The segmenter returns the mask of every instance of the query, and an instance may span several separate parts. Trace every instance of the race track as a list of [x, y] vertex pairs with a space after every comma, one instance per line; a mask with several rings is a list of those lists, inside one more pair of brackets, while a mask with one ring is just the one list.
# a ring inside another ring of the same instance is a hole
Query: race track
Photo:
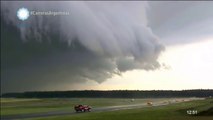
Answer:
[[[153, 104], [151, 105], [146, 104], [148, 103], [136, 104], [126, 105], [112, 106], [102, 107], [92, 108], [92, 112], [96, 112], [113, 111], [127, 109], [133, 109], [138, 108], [151, 107], [162, 106], [172, 104], [183, 102], [195, 100], [198, 100], [198, 98], [192, 99], [194, 98], [187, 98], [183, 99], [179, 99], [167, 101], [166, 102], [164, 101], [153, 102]], [[19, 119], [34, 118], [43, 117], [58, 116], [69, 115], [78, 114], [82, 114], [85, 112], [79, 113], [78, 113], [71, 111], [52, 111], [50, 112], [37, 113], [29, 114], [12, 115], [7, 115], [1, 116], [1, 120], [14, 120]]]

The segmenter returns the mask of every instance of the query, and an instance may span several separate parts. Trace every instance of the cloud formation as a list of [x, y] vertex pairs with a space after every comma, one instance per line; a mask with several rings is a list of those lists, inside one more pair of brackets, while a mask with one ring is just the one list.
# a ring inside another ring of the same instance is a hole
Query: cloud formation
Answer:
[[[123, 72], [135, 69], [153, 70], [161, 67], [157, 60], [160, 53], [164, 50], [164, 46], [159, 41], [157, 37], [153, 34], [151, 29], [147, 25], [146, 9], [148, 6], [146, 2], [80, 2], [82, 1], [72, 2], [14, 2], [2, 2], [3, 6], [1, 8], [2, 29], [1, 34], [3, 35], [1, 39], [2, 46], [1, 50], [3, 65], [1, 68], [2, 77], [2, 91], [9, 91], [42, 90], [53, 90], [59, 87], [63, 90], [63, 85], [68, 84], [72, 85], [75, 82], [83, 82], [86, 80], [93, 80], [100, 83], [114, 75], [119, 75]], [[24, 6], [26, 7], [31, 11], [65, 11], [70, 13], [66, 16], [32, 16], [26, 21], [22, 22], [16, 18], [16, 13], [17, 9]]]

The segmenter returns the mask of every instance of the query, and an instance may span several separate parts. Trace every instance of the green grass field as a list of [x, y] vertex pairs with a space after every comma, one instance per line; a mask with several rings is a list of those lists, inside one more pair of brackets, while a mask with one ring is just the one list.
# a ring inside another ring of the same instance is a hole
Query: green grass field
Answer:
[[[74, 111], [73, 108], [74, 105], [78, 104], [82, 104], [89, 105], [93, 107], [100, 107], [107, 106], [122, 105], [135, 104], [144, 103], [151, 100], [154, 101], [162, 101], [162, 99], [139, 99], [134, 99], [134, 102], [130, 101], [133, 99], [117, 99], [97, 98], [70, 98], [64, 99], [66, 98], [39, 99], [27, 99], [9, 98], [2, 98], [1, 101], [1, 115], [11, 115], [20, 114], [35, 113], [51, 111], [65, 110]], [[169, 99], [163, 99], [164, 100], [171, 100]]]
[[[208, 99], [210, 100], [194, 101], [181, 103], [173, 104], [166, 106], [152, 107], [136, 109], [123, 110], [106, 112], [88, 113], [74, 115], [62, 116], [54, 117], [50, 117], [35, 119], [31, 119], [34, 120], [213, 120], [213, 116], [212, 115], [204, 116], [199, 116], [199, 112], [201, 112], [210, 108], [213, 107], [212, 100]], [[198, 115], [188, 115], [186, 111], [188, 110], [196, 110], [198, 111]]]
[[[33, 120], [213, 120], [213, 116], [199, 116], [199, 113], [213, 107], [213, 99], [207, 99], [205, 100], [199, 100], [187, 102], [172, 104], [166, 106], [152, 107], [141, 108], [124, 110], [113, 111], [103, 112], [97, 112], [83, 113], [71, 115], [61, 116], [48, 117], [32, 119]], [[66, 110], [70, 111], [74, 111], [72, 107], [76, 104], [85, 104], [90, 105], [93, 107], [101, 107], [106, 106], [123, 105], [134, 104], [145, 103], [148, 101], [156, 102], [161, 101], [171, 101], [175, 98], [152, 99], [134, 99], [134, 102], [130, 99], [114, 99], [96, 98], [98, 99], [92, 98], [80, 98], [64, 99], [60, 98], [50, 99], [15, 99], [9, 98], [11, 99], [1, 98], [1, 115], [13, 115], [18, 114], [37, 113], [51, 111]], [[194, 110], [198, 111], [198, 115], [187, 115], [187, 110]]]

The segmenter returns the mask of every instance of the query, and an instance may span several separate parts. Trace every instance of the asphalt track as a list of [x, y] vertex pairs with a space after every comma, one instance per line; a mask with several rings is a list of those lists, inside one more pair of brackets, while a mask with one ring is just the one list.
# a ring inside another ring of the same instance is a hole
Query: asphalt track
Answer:
[[[180, 99], [176, 100], [164, 101], [153, 102], [153, 104], [152, 105], [148, 105], [147, 103], [138, 104], [124, 105], [114, 106], [100, 107], [96, 108], [92, 108], [92, 112], [96, 112], [113, 111], [126, 109], [130, 109], [141, 108], [148, 107], [163, 106], [167, 105], [172, 104], [183, 102], [195, 100], [199, 100], [197, 99], [193, 99], [189, 98], [191, 99]], [[65, 110], [67, 111], [55, 111], [39, 113], [26, 114], [14, 115], [7, 115], [1, 116], [1, 120], [15, 120], [31, 118], [47, 117], [54, 116], [59, 116], [68, 115], [79, 114], [83, 114], [83, 112], [81, 113], [77, 113], [73, 111], [69, 111]]]

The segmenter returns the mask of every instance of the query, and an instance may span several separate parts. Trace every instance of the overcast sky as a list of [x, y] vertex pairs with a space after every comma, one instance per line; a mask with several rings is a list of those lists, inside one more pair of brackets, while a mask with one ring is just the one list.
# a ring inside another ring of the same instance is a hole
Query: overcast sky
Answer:
[[[2, 92], [8, 92], [40, 90], [72, 90], [97, 89], [101, 90], [124, 89], [152, 90], [155, 89], [171, 90], [192, 89], [213, 89], [213, 83], [211, 73], [213, 66], [213, 2], [207, 1], [203, 2], [197, 1], [152, 1], [148, 2], [142, 1], [132, 2], [128, 1], [124, 2], [119, 1], [103, 2], [85, 2], [81, 1], [53, 2], [14, 2], [1, 2], [1, 37], [1, 88]], [[22, 21], [17, 18], [17, 10], [24, 7], [31, 11], [62, 11], [69, 12], [69, 15], [59, 16], [35, 16], [31, 15], [27, 20]]]

